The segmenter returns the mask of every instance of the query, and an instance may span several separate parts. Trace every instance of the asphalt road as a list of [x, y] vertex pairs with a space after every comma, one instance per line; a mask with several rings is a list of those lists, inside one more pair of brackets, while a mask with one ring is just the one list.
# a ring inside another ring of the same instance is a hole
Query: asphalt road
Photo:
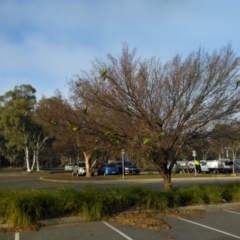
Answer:
[[[90, 181], [60, 181], [45, 181], [44, 176], [48, 175], [50, 171], [45, 171], [29, 173], [25, 173], [18, 169], [0, 169], [0, 188], [9, 188], [7, 189], [16, 188], [27, 189], [38, 188], [42, 188], [55, 189], [61, 187], [72, 187], [77, 190], [87, 186], [89, 186], [101, 188], [105, 188], [111, 186], [121, 187], [133, 185], [139, 185], [148, 187], [152, 187], [159, 190], [163, 190], [164, 188], [163, 180], [159, 179], [130, 180], [110, 181]], [[185, 187], [190, 185], [219, 184], [223, 184], [231, 182], [240, 181], [240, 177], [231, 177], [229, 174], [229, 177], [203, 178], [183, 178], [179, 179], [175, 178], [172, 179], [173, 185], [175, 187]], [[72, 174], [70, 173], [62, 173], [65, 174]]]

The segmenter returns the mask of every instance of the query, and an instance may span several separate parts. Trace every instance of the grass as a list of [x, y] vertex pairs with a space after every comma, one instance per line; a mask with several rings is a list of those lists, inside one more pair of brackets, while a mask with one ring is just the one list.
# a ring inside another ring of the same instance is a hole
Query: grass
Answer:
[[71, 188], [60, 188], [55, 190], [45, 189], [19, 190], [21, 189], [8, 190], [0, 189], [0, 222], [6, 223], [13, 228], [20, 227], [24, 228], [37, 224], [38, 220], [67, 216], [81, 216], [84, 221], [94, 221], [108, 218], [116, 213], [137, 209], [159, 211], [163, 211], [183, 206], [206, 204], [218, 204], [224, 201], [231, 202], [235, 202], [240, 200], [240, 183], [237, 182], [224, 185], [205, 186], [191, 186], [184, 188], [175, 188], [170, 191], [160, 191], [149, 187], [135, 186], [125, 187], [120, 189], [113, 187], [105, 189], [97, 189], [90, 187], [86, 187], [81, 190], [75, 190]]
[[[47, 179], [58, 180], [73, 181], [71, 180], [78, 181], [92, 181], [111, 180], [123, 180], [123, 176], [121, 175], [98, 176], [96, 175], [89, 178], [88, 178], [84, 176], [76, 177], [77, 176], [72, 176], [70, 172], [66, 172], [62, 173], [57, 173], [46, 175], [43, 177]], [[207, 178], [216, 177], [228, 177], [231, 175], [226, 173], [224, 174], [199, 174], [195, 177], [194, 173], [187, 173], [185, 174], [172, 174], [172, 178], [174, 179], [179, 178], [196, 178], [196, 177], [200, 178], [209, 177]], [[159, 175], [161, 174], [156, 174], [152, 172], [151, 172], [147, 174], [133, 175], [125, 175], [124, 178], [125, 180], [138, 179], [161, 179], [163, 178]]]

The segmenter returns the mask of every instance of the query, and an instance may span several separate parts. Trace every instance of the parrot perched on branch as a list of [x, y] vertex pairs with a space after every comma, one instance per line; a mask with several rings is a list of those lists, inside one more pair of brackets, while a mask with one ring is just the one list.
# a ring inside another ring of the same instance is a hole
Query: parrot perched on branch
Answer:
[[108, 131], [107, 130], [104, 134], [104, 136], [108, 136], [110, 132]]
[[165, 136], [165, 132], [163, 131], [159, 133], [158, 136]]
[[237, 80], [236, 83], [236, 89], [240, 84], [240, 80]]
[[146, 138], [145, 140], [144, 138], [143, 144], [147, 144], [151, 142], [152, 141], [148, 138]]
[[55, 120], [51, 120], [51, 123], [54, 125], [59, 125], [59, 122]]
[[84, 105], [83, 109], [86, 114], [87, 111], [87, 107], [88, 106]]
[[103, 81], [106, 79], [107, 69], [103, 69], [101, 73], [101, 77]]

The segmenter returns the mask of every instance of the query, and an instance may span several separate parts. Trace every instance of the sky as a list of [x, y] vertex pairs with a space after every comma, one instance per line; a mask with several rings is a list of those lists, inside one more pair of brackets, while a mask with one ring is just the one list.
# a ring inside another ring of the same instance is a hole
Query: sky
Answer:
[[240, 7], [240, 0], [0, 0], [0, 96], [20, 85], [29, 84], [37, 90], [36, 95], [39, 101], [43, 96], [52, 97], [58, 89], [67, 99], [69, 92], [68, 81], [81, 72], [90, 70], [92, 61], [96, 58], [106, 59], [108, 53], [119, 57], [124, 43], [127, 43], [130, 49], [137, 48], [137, 55], [143, 59], [155, 56], [163, 62], [170, 60], [177, 54], [186, 56], [201, 47], [208, 51], [218, 50], [231, 42], [235, 54], [240, 56], [240, 33], [239, 29], [240, 17], [239, 11]]

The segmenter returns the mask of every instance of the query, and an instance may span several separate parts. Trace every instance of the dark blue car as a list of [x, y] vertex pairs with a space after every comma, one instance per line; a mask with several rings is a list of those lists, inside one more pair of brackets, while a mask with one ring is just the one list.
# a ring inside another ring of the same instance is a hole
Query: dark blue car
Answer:
[[98, 175], [119, 175], [119, 170], [118, 166], [117, 166], [114, 164], [103, 164], [98, 170]]

